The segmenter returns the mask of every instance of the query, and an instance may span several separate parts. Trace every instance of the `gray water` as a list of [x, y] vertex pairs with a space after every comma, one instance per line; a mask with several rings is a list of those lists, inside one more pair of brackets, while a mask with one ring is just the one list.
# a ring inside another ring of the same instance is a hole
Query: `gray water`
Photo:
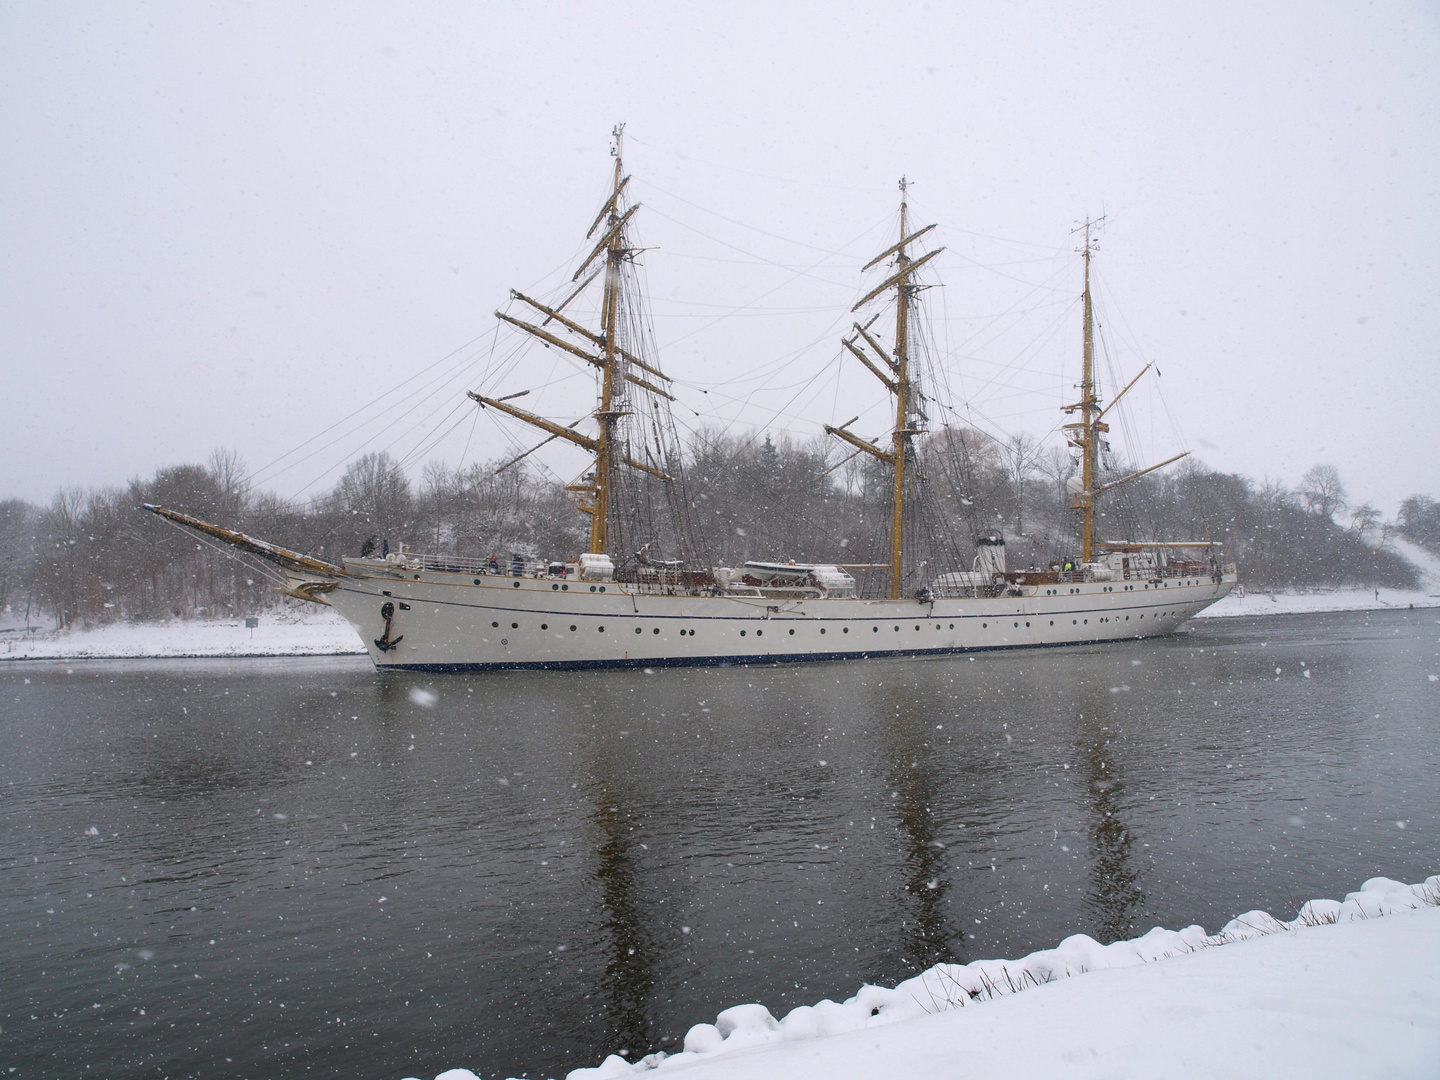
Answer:
[[1377, 874], [1414, 882], [1440, 870], [1440, 612], [1407, 611], [1199, 622], [1191, 633], [1162, 640], [956, 658], [720, 669], [436, 676], [377, 675], [363, 659], [51, 663], [0, 667], [0, 928], [0, 1065], [13, 1077], [429, 1076], [460, 1064], [487, 1076], [557, 1075], [614, 1053], [677, 1049], [687, 1028], [732, 1004], [759, 1000], [773, 1012], [901, 979], [938, 961], [1017, 956], [1082, 931], [1107, 942], [1157, 926], [1218, 925], [1255, 906], [1288, 918], [1307, 897], [1337, 897]]

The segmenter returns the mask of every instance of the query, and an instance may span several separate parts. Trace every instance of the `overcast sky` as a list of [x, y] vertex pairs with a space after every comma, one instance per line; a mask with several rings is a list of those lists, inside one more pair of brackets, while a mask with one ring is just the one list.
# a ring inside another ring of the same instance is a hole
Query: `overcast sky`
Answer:
[[[367, 449], [456, 462], [489, 459], [535, 440], [473, 413], [463, 389], [537, 391], [524, 403], [569, 420], [583, 412], [588, 379], [546, 350], [513, 366], [492, 314], [513, 287], [544, 292], [565, 280], [608, 183], [610, 129], [622, 120], [661, 362], [678, 381], [683, 424], [750, 425], [804, 439], [859, 412], [867, 435], [884, 430], [884, 398], [837, 346], [852, 304], [874, 280], [858, 268], [895, 239], [898, 177], [909, 176], [915, 224], [940, 223], [926, 307], [959, 416], [992, 432], [1053, 433], [1078, 374], [1080, 268], [1072, 228], [1087, 215], [1107, 215], [1096, 268], [1110, 387], [1154, 360], [1162, 373], [1135, 390], [1128, 453], [1140, 462], [1188, 448], [1214, 468], [1294, 483], [1315, 462], [1334, 462], [1353, 495], [1392, 513], [1409, 493], [1440, 494], [1440, 8], [1435, 4], [972, 5], [870, 4], [6, 4], [0, 11], [0, 387], [7, 447], [0, 493], [46, 503], [60, 485], [113, 484], [232, 447], [270, 490], [299, 497], [330, 487], [345, 460]], [[545, 463], [567, 477], [584, 461], [557, 447]]]

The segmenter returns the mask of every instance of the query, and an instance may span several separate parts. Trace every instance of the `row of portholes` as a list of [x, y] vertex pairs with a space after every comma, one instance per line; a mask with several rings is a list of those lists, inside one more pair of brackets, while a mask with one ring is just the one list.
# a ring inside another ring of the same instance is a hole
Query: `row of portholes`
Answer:
[[[696, 631], [692, 629], [683, 629], [679, 631], [681, 636], [695, 636]], [[659, 635], [661, 631], [659, 627], [651, 629], [654, 635]], [[548, 630], [548, 623], [541, 623], [540, 630]], [[604, 633], [606, 628], [602, 625], [597, 627], [597, 632]], [[637, 635], [643, 633], [643, 629], [637, 626], [634, 631]], [[577, 631], [578, 627], [573, 624], [568, 627], [571, 632]], [[754, 631], [757, 637], [763, 636], [763, 631], [758, 629]], [[848, 626], [842, 628], [842, 633], [847, 634], [851, 631]], [[492, 628], [499, 628], [499, 621], [492, 621]], [[520, 624], [512, 622], [511, 629], [518, 629]], [[819, 632], [823, 635], [827, 633], [827, 628], [821, 627]], [[790, 636], [795, 636], [795, 630], [792, 628], [787, 631]], [[1072, 625], [1079, 625], [1081, 620], [1072, 619]], [[1168, 617], [1171, 613], [1160, 613], [1157, 617]], [[872, 632], [878, 633], [880, 628], [872, 625]], [[1013, 627], [1019, 629], [1020, 621], [1014, 621]], [[748, 631], [741, 629], [740, 636], [747, 636]], [[982, 622], [982, 628], [988, 629], [988, 622]], [[921, 625], [915, 624], [915, 631], [921, 631]], [[898, 633], [900, 627], [896, 625], [891, 628]], [[1028, 628], [1032, 623], [1025, 621], [1024, 626]], [[938, 630], [942, 629], [941, 623], [934, 626]], [[949, 623], [949, 629], [954, 630], [954, 623]], [[1049, 625], [1054, 627], [1054, 620], [1050, 620]], [[1102, 617], [1101, 622], [1112, 621]], [[1127, 615], [1124, 620], [1129, 621], [1131, 616]], [[1088, 619], [1084, 619], [1084, 624], [1088, 626]], [[1139, 618], [1144, 619], [1143, 613]]]
[[[552, 583], [552, 591], [568, 591], [569, 587], [569, 583]], [[602, 593], [606, 592], [606, 586], [602, 585], [598, 586], [592, 584], [588, 590], [593, 593], [597, 592]], [[518, 579], [512, 582], [512, 588], [520, 588], [521, 583]], [[475, 585], [481, 585], [481, 578], [473, 579]]]
[[[680, 636], [695, 636], [696, 631], [692, 629], [680, 629]], [[577, 625], [571, 624], [568, 629], [572, 632], [578, 631]], [[637, 626], [634, 631], [637, 635], [643, 633], [643, 628]], [[659, 627], [651, 629], [654, 635], [659, 635], [661, 632]], [[757, 637], [763, 636], [763, 630], [757, 629], [754, 632]], [[497, 621], [492, 621], [492, 628], [499, 628], [501, 624]], [[520, 625], [516, 622], [511, 622], [511, 629], [518, 629]], [[548, 623], [541, 623], [540, 630], [548, 630]], [[605, 627], [601, 625], [597, 627], [597, 632], [605, 633]], [[846, 634], [850, 633], [850, 627], [842, 627], [842, 633]], [[827, 628], [821, 627], [819, 632], [823, 635], [827, 633]], [[796, 631], [792, 628], [787, 631], [790, 636], [794, 636]], [[740, 636], [747, 636], [748, 630], [741, 629]], [[879, 633], [879, 626], [872, 626], [872, 632]], [[920, 632], [921, 626], [917, 623], [913, 629]], [[941, 630], [943, 625], [937, 623], [934, 629]], [[897, 625], [892, 628], [897, 633], [901, 628]], [[954, 630], [954, 623], [949, 623], [949, 629]]]

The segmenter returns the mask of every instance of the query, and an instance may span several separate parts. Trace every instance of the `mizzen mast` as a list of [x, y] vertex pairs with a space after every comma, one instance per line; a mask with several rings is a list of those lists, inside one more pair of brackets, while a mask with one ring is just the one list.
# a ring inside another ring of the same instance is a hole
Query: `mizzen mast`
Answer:
[[[924, 429], [911, 426], [911, 416], [921, 414], [912, 383], [910, 359], [910, 309], [921, 286], [913, 281], [915, 271], [945, 250], [941, 247], [914, 260], [908, 252], [916, 240], [935, 228], [933, 224], [908, 234], [908, 181], [902, 177], [899, 183], [901, 194], [900, 217], [900, 240], [864, 265], [867, 271], [893, 255], [896, 271], [853, 306], [853, 313], [890, 289], [896, 289], [895, 347], [889, 354], [869, 331], [879, 314], [864, 325], [854, 323], [854, 335], [841, 342], [896, 398], [896, 413], [891, 435], [891, 450], [885, 451], [849, 431], [849, 423], [837, 428], [826, 424], [825, 431], [893, 467], [892, 522], [888, 598], [899, 599], [902, 592], [904, 503], [907, 459], [912, 456], [911, 439]], [[878, 357], [878, 363], [859, 345], [862, 340]]]

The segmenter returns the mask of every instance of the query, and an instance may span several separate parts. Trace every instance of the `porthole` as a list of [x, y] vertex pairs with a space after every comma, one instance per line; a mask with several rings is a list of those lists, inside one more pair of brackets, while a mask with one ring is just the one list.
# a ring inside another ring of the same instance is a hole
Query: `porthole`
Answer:
[[899, 632], [899, 628], [898, 625], [893, 626], [893, 628], [894, 632]]
[[519, 589], [521, 582], [517, 580], [512, 583], [512, 587]]
[[757, 629], [756, 634], [757, 638], [758, 637], [763, 635], [763, 631]]
[[414, 580], [420, 580], [421, 575], [417, 574], [416, 574], [412, 576], [414, 577]]
[[954, 629], [954, 625], [955, 624], [951, 623], [948, 628], [952, 630]]
[[602, 625], [597, 628], [598, 632], [602, 633], [606, 630], [605, 629], [603, 625]]
[[512, 629], [518, 629], [518, 623], [512, 622]]
[[559, 583], [552, 583], [552, 591], [559, 591]]
[[575, 632], [577, 629], [576, 625], [571, 624], [569, 628], [570, 632]]
[[1054, 620], [1050, 620], [1049, 625], [1052, 626], [1054, 625]]
[[1019, 623], [1020, 622], [1016, 621], [1013, 624], [1015, 628], [1019, 628]]
[[823, 627], [819, 630], [822, 635], [826, 633], [826, 628]]
[[657, 635], [660, 633], [660, 629], [658, 627], [653, 629], [653, 634]]
[[789, 636], [793, 636], [795, 634], [795, 630], [793, 628], [788, 631]]
[[1026, 620], [1025, 625], [1027, 628], [1030, 627], [1030, 622]]
[[844, 627], [842, 632], [848, 635], [850, 627]]
[[642, 628], [638, 627], [635, 628], [635, 633], [638, 635], [642, 633]]
[[878, 633], [878, 626], [873, 626], [872, 628], [872, 632], [874, 633]]
[[589, 589], [589, 591], [593, 593], [597, 591], [597, 587], [595, 585], [591, 585]]
[[562, 583], [561, 586], [561, 591], [568, 591], [568, 584]]
[[499, 625], [498, 621], [492, 621], [492, 627], [497, 629]]
[[982, 621], [982, 628], [988, 628], [988, 623], [983, 623]]
[[542, 623], [540, 628], [543, 630], [548, 630], [548, 624], [544, 623]]
[[743, 637], [747, 635], [747, 631], [742, 629], [739, 635]]
[[474, 584], [476, 585], [480, 585], [481, 583], [480, 579], [476, 578], [475, 580], [474, 578]]
[[920, 627], [917, 623], [915, 626], [915, 630], [918, 631], [920, 630]]

